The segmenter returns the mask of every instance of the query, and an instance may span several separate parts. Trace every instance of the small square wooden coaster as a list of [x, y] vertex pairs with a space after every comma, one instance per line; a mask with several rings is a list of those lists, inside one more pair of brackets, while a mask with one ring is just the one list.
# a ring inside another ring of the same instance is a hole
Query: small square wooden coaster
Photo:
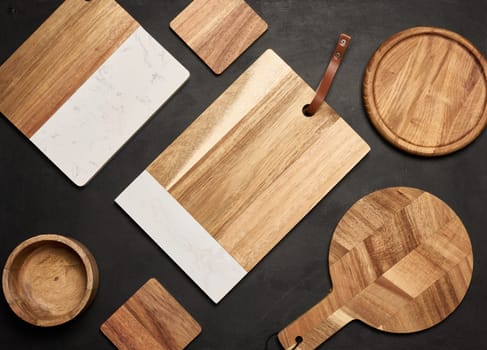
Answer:
[[170, 24], [172, 29], [211, 69], [215, 74], [220, 74], [269, 28], [267, 24], [244, 0], [195, 0], [180, 13]]
[[101, 330], [119, 350], [182, 350], [201, 333], [201, 327], [193, 318], [156, 279], [151, 279], [124, 304], [101, 326]]

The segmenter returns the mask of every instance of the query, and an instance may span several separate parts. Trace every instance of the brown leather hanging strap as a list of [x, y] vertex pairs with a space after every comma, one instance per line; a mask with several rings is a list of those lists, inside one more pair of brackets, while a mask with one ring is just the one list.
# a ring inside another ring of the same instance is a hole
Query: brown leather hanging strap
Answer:
[[351, 37], [346, 34], [341, 33], [331, 60], [319, 85], [314, 98], [312, 102], [304, 107], [303, 111], [307, 116], [311, 116], [315, 114], [323, 102], [327, 95], [335, 75], [343, 59], [345, 53], [350, 43]]

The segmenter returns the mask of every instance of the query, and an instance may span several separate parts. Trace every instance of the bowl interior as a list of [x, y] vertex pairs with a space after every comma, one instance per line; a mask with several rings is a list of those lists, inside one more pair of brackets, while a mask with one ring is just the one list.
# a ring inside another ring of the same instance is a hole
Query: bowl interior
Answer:
[[34, 243], [26, 247], [15, 256], [9, 269], [7, 285], [10, 293], [16, 300], [17, 312], [21, 318], [31, 323], [42, 325], [53, 325], [62, 323], [77, 315], [86, 303], [87, 281], [87, 273], [86, 268], [82, 260], [75, 250], [61, 242], [53, 241], [43, 241]]

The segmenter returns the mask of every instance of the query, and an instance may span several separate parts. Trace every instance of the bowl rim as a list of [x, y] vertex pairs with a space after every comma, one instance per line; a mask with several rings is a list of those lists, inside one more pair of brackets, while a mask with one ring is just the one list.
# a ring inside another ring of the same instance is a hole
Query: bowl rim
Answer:
[[[80, 314], [86, 308], [87, 308], [94, 298], [98, 287], [98, 268], [95, 259], [88, 249], [80, 242], [71, 238], [56, 234], [41, 234], [30, 238], [20, 243], [10, 254], [3, 268], [2, 283], [3, 292], [9, 306], [16, 315], [25, 321], [36, 326], [47, 327], [61, 325], [71, 320]], [[13, 276], [11, 268], [16, 259], [26, 250], [37, 244], [47, 244], [53, 242], [61, 244], [69, 248], [79, 257], [82, 262], [86, 277], [86, 287], [82, 298], [79, 304], [71, 311], [59, 316], [48, 320], [37, 318], [29, 313], [24, 311], [24, 308], [20, 305], [23, 299], [16, 294], [11, 284], [11, 280]]]

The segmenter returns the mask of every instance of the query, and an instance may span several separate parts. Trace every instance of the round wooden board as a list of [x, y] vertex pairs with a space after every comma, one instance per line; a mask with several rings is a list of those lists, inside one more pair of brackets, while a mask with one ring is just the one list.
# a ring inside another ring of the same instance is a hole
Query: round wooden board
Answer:
[[442, 321], [454, 311], [465, 296], [471, 280], [473, 268], [473, 253], [468, 233], [460, 219], [452, 209], [440, 199], [431, 194], [418, 189], [405, 187], [393, 187], [374, 192], [357, 201], [347, 212], [338, 224], [331, 241], [329, 255], [329, 267], [333, 288], [328, 296], [279, 333], [278, 338], [285, 349], [313, 350], [352, 320], [359, 320], [370, 326], [383, 331], [397, 333], [417, 332], [431, 327]]
[[401, 32], [391, 37], [382, 44], [369, 61], [363, 83], [363, 98], [370, 120], [382, 136], [397, 147], [407, 152], [424, 156], [438, 156], [454, 152], [470, 144], [482, 131], [487, 125], [487, 112], [486, 108], [487, 94], [487, 60], [468, 40], [457, 34], [444, 29], [429, 27], [416, 27]]

